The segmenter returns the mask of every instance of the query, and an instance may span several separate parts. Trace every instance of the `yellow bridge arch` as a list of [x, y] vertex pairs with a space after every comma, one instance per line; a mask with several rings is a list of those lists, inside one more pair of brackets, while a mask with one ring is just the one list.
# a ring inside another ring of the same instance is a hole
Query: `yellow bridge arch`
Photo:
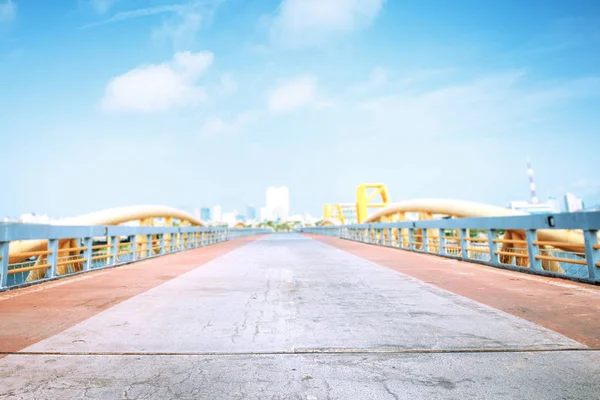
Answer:
[[[66, 218], [54, 221], [52, 225], [70, 226], [101, 225], [112, 226], [135, 222], [142, 226], [173, 226], [177, 220], [180, 226], [205, 226], [204, 222], [189, 213], [172, 207], [156, 205], [140, 205], [108, 209], [74, 217]], [[9, 250], [9, 264], [18, 263], [31, 258], [33, 253], [48, 251], [48, 240], [24, 240], [11, 242]], [[68, 250], [80, 248], [75, 239], [64, 239], [59, 241], [59, 251], [65, 255], [72, 255]], [[26, 280], [36, 280], [44, 277], [45, 269], [31, 270]], [[81, 263], [70, 265], [74, 272], [82, 269]], [[59, 274], [66, 273], [67, 265], [57, 267]], [[44, 257], [39, 256], [37, 262], [42, 264]], [[171, 241], [171, 235], [167, 234], [166, 239]]]
[[[442, 198], [430, 198], [414, 199], [391, 203], [387, 189], [384, 184], [362, 184], [357, 187], [356, 212], [358, 223], [403, 222], [407, 220], [407, 214], [417, 214], [417, 220], [428, 220], [442, 218], [468, 218], [529, 215], [524, 213], [497, 206], [474, 202]], [[557, 249], [581, 254], [584, 248], [584, 237], [580, 232], [567, 230], [537, 230], [538, 242], [549, 244], [539, 246], [548, 249]], [[499, 255], [502, 263], [510, 263], [513, 259], [517, 265], [526, 266], [529, 262], [528, 258], [522, 255], [527, 253], [527, 248], [525, 232], [521, 230], [507, 230], [500, 238]], [[344, 220], [338, 217], [340, 210], [336, 213], [329, 211], [329, 218], [323, 222], [322, 226], [342, 225]], [[558, 262], [549, 260], [542, 260], [542, 267], [547, 270], [558, 272], [564, 272]], [[392, 229], [396, 243], [407, 239], [408, 229]], [[439, 229], [427, 229], [427, 234], [429, 242], [434, 244], [440, 234]], [[369, 208], [375, 208], [380, 209], [372, 215], [368, 216]], [[371, 231], [374, 241], [379, 233]], [[373, 202], [377, 196], [381, 197], [379, 202]], [[419, 228], [415, 234], [421, 235]], [[330, 210], [335, 207], [328, 204]], [[387, 238], [387, 231], [382, 233]]]

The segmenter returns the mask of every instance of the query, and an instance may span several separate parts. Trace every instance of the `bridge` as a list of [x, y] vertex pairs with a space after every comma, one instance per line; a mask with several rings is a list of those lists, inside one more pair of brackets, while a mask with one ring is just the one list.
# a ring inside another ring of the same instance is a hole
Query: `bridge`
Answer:
[[[113, 209], [65, 220], [53, 225], [0, 224], [0, 398], [23, 398], [356, 399], [482, 399], [587, 399], [598, 398], [600, 363], [600, 248], [598, 241], [600, 212], [521, 216], [476, 203], [428, 199], [396, 203], [378, 201], [374, 215], [357, 208], [358, 222], [343, 224], [332, 214], [319, 226], [284, 234], [264, 229], [211, 227], [180, 210], [156, 206]], [[411, 221], [407, 213], [415, 213], [420, 217]]]

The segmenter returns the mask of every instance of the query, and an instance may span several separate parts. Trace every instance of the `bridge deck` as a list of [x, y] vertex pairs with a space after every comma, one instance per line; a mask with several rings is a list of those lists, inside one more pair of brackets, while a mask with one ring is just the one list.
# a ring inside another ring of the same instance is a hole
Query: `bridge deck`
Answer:
[[[0, 361], [0, 398], [192, 398], [221, 399], [244, 398], [360, 399], [471, 398], [595, 398], [600, 388], [600, 361], [598, 321], [579, 314], [587, 303], [591, 314], [600, 302], [600, 292], [594, 286], [573, 284], [478, 266], [328, 238], [318, 239], [293, 234], [264, 236], [255, 241], [244, 239], [0, 294], [0, 350], [6, 354]], [[499, 286], [492, 283], [491, 272]]]

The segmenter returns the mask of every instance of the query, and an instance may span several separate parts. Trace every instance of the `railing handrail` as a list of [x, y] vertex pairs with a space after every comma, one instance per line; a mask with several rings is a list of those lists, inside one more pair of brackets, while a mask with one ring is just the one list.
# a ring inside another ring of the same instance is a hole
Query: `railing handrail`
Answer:
[[[562, 213], [518, 216], [443, 219], [345, 225], [302, 228], [303, 232], [321, 234], [356, 241], [463, 260], [498, 267], [544, 275], [562, 277], [587, 282], [600, 283], [600, 247], [598, 235], [600, 228], [600, 211], [588, 212]], [[485, 239], [474, 244], [467, 231], [484, 231]], [[503, 231], [510, 231], [511, 237], [500, 240], [496, 237]], [[474, 256], [473, 253], [488, 253], [489, 260]], [[448, 230], [454, 230], [458, 233], [454, 236], [447, 236]], [[588, 268], [584, 270], [573, 268], [574, 265]], [[519, 264], [516, 260], [517, 256], [522, 260]], [[458, 242], [448, 244], [452, 240]]]
[[321, 227], [322, 228], [337, 228], [341, 227], [350, 228], [432, 228], [455, 229], [467, 228], [472, 229], [510, 229], [514, 230], [543, 229], [563, 229], [600, 230], [600, 211], [591, 211], [587, 212], [563, 213], [518, 216], [496, 217], [462, 218], [442, 219], [415, 221], [360, 224], [345, 225]]
[[[105, 268], [185, 250], [209, 245], [241, 237], [272, 232], [272, 229], [186, 226], [173, 227], [127, 226], [71, 226], [9, 223], [0, 225], [0, 290], [59, 278], [100, 268]], [[94, 241], [103, 242], [102, 238], [106, 238], [107, 245], [94, 245]], [[102, 266], [97, 266], [94, 261], [100, 259], [104, 260]], [[120, 246], [128, 246], [128, 250], [123, 252]], [[99, 246], [104, 253], [98, 255]], [[68, 245], [62, 248], [60, 243]], [[36, 274], [32, 279], [31, 272]], [[14, 250], [12, 255], [8, 249]], [[77, 244], [73, 247], [72, 240]], [[123, 236], [127, 239], [121, 242]], [[11, 242], [16, 248], [11, 248]], [[20, 279], [15, 278], [19, 273]]]
[[56, 239], [65, 239], [79, 237], [122, 236], [151, 234], [172, 233], [211, 232], [236, 231], [261, 230], [268, 231], [268, 229], [254, 228], [203, 227], [197, 226], [169, 227], [131, 226], [104, 226], [100, 225], [86, 226], [69, 226], [37, 224], [19, 224], [11, 223], [9, 224], [0, 224], [0, 242], [5, 242], [21, 240]]

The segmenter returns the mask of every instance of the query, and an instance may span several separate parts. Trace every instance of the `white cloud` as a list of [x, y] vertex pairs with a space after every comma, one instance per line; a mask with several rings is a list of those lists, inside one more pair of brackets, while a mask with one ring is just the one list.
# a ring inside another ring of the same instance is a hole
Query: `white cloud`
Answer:
[[175, 48], [185, 48], [189, 47], [193, 44], [198, 33], [202, 26], [203, 19], [202, 14], [197, 7], [180, 9], [174, 16], [164, 21], [161, 26], [152, 32], [152, 36], [154, 40], [172, 42]]
[[280, 5], [271, 27], [271, 35], [273, 40], [289, 45], [298, 46], [315, 45], [332, 36], [353, 31], [369, 24], [378, 14], [385, 0], [283, 0]]
[[253, 110], [236, 115], [229, 123], [219, 117], [212, 117], [207, 120], [201, 128], [201, 134], [206, 137], [233, 135], [242, 133], [248, 126], [257, 121], [260, 115], [258, 111]]
[[519, 70], [479, 78], [466, 83], [441, 87], [423, 92], [409, 89], [391, 95], [379, 97], [359, 103], [358, 109], [368, 112], [375, 129], [388, 130], [392, 127], [397, 132], [412, 132], [421, 136], [445, 136], [455, 134], [467, 135], [492, 136], [508, 132], [520, 126], [531, 122], [540, 117], [539, 111], [556, 104], [557, 97], [563, 94], [564, 90], [538, 89], [527, 89], [520, 86], [525, 74]]
[[317, 79], [311, 76], [300, 76], [281, 84], [273, 90], [271, 92], [268, 97], [268, 110], [274, 113], [280, 113], [289, 111], [309, 105], [315, 100], [317, 88]]
[[11, 0], [6, 0], [8, 1], [0, 2], [0, 23], [5, 22], [9, 22], [13, 20], [16, 16], [17, 12], [17, 4], [15, 3]]
[[247, 45], [247, 49], [252, 53], [264, 55], [273, 53], [272, 52], [272, 50], [265, 44], [259, 44], [251, 43]]
[[214, 57], [211, 52], [192, 53], [188, 51], [175, 53], [173, 60], [163, 63], [140, 66], [120, 76], [111, 79], [107, 85], [101, 104], [102, 108], [107, 111], [126, 111], [146, 112], [164, 110], [196, 104], [205, 100], [206, 96], [204, 90], [196, 85], [198, 79], [212, 63]]
[[[134, 19], [146, 17], [159, 14], [181, 12], [186, 6], [179, 4], [174, 5], [170, 5], [150, 7], [120, 12], [107, 19], [82, 26], [82, 28], [87, 28], [102, 25]], [[107, 11], [109, 5], [114, 2], [107, 2], [100, 0], [98, 4], [105, 4], [99, 8], [95, 8], [99, 13], [105, 6]]]
[[90, 0], [91, 5], [96, 12], [100, 14], [103, 14], [107, 12], [113, 4], [117, 3], [120, 0]]
[[370, 73], [367, 81], [358, 84], [352, 89], [358, 92], [367, 92], [381, 87], [385, 85], [388, 80], [388, 76], [387, 72], [384, 68], [380, 67], [375, 67]]
[[320, 100], [314, 104], [314, 108], [317, 110], [322, 110], [329, 109], [336, 106], [336, 103], [332, 100]]
[[238, 84], [229, 74], [225, 74], [220, 77], [220, 80], [218, 90], [219, 95], [226, 96], [235, 93], [238, 89]]
[[153, 30], [152, 35], [153, 39], [159, 41], [166, 41], [171, 43], [175, 49], [189, 48], [195, 45], [198, 33], [202, 27], [210, 22], [210, 19], [218, 7], [225, 0], [193, 0], [189, 2], [175, 7], [173, 15], [162, 21], [161, 26]]

